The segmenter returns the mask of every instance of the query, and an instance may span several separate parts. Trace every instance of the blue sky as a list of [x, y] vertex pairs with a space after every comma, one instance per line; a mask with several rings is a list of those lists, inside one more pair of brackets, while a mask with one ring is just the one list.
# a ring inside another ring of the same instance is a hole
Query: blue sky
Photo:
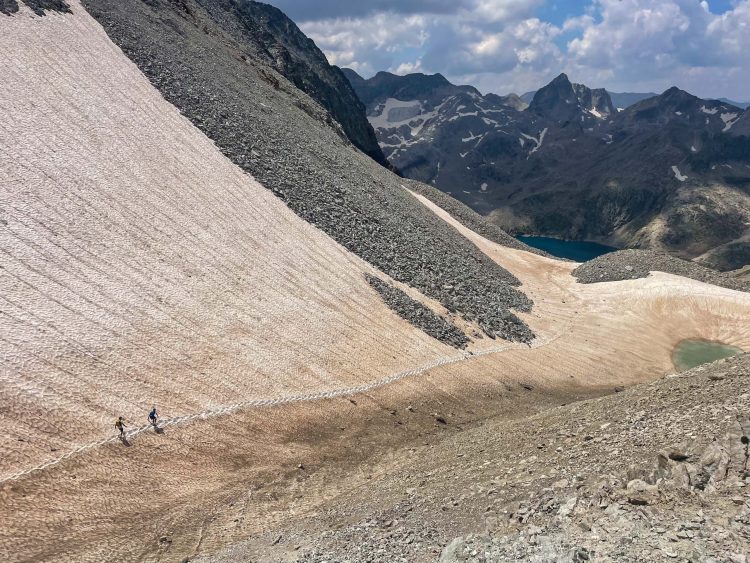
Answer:
[[[571, 17], [583, 15], [591, 6], [590, 3], [579, 1], [581, 0], [550, 0], [540, 5], [534, 14], [541, 19], [547, 21], [559, 26], [564, 24], [565, 20]], [[733, 8], [733, 3], [729, 0], [710, 0], [709, 5], [712, 12], [719, 14], [725, 13]]]
[[742, 101], [750, 100], [750, 0], [371, 0], [364, 2], [337, 0], [267, 0], [285, 11], [317, 43], [333, 64], [350, 67], [367, 77], [382, 69], [402, 74], [410, 72], [441, 73], [454, 82], [473, 84], [481, 90], [502, 94], [536, 89], [564, 71], [575, 81], [616, 91], [663, 91], [674, 84], [704, 98], [724, 96]]

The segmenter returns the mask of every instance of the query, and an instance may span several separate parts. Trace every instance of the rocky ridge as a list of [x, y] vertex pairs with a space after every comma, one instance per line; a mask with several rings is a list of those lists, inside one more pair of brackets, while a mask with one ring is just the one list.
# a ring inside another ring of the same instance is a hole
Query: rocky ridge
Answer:
[[224, 26], [234, 28], [236, 34], [242, 38], [243, 46], [254, 46], [254, 58], [263, 61], [320, 104], [342, 128], [345, 135], [356, 147], [382, 165], [389, 165], [378, 144], [373, 130], [365, 116], [365, 109], [347, 79], [338, 67], [329, 65], [325, 56], [310, 38], [304, 35], [295, 24], [280, 10], [268, 4], [248, 0], [240, 3], [223, 0], [202, 0], [198, 3], [216, 19], [220, 18]]
[[436, 188], [423, 183], [405, 179], [403, 184], [409, 189], [425, 197], [440, 207], [465, 226], [487, 239], [503, 246], [544, 256], [551, 257], [548, 253], [542, 250], [531, 247], [510, 235], [466, 205]]
[[662, 253], [639, 250], [623, 250], [600, 256], [579, 266], [572, 273], [580, 283], [592, 283], [645, 278], [653, 271], [657, 271], [682, 276], [718, 286], [740, 291], [750, 291], [750, 283], [724, 273]]
[[400, 178], [353, 150], [331, 114], [265, 63], [265, 57], [256, 55], [257, 46], [247, 40], [244, 25], [225, 13], [219, 0], [150, 0], [146, 3], [133, 0], [84, 0], [84, 6], [102, 25], [109, 36], [141, 70], [166, 99], [175, 105], [234, 162], [282, 198], [293, 211], [331, 236], [335, 240], [398, 281], [406, 283], [477, 324], [490, 336], [530, 342], [533, 333], [511, 310], [529, 311], [533, 303], [515, 287], [519, 282], [402, 189]]

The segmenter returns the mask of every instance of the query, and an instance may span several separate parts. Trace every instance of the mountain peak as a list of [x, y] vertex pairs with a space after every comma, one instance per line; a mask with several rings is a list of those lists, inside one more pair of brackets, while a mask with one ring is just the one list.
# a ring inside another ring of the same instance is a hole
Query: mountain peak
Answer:
[[592, 90], [583, 84], [572, 84], [565, 73], [561, 73], [547, 85], [535, 93], [527, 111], [551, 118], [560, 123], [572, 122], [585, 123], [597, 118], [602, 118], [616, 112], [607, 91], [600, 89]]
[[471, 86], [456, 86], [446, 79], [443, 75], [438, 73], [434, 74], [414, 73], [403, 75], [399, 75], [384, 71], [380, 71], [372, 78], [365, 80], [357, 80], [356, 75], [351, 73], [347, 74], [361, 101], [367, 106], [376, 100], [383, 101], [388, 98], [394, 98], [402, 100], [425, 100], [443, 96], [464, 93], [479, 95], [478, 90]]
[[355, 81], [364, 81], [365, 79], [358, 73], [353, 69], [346, 67], [340, 69], [342, 72], [350, 82]]
[[692, 100], [697, 98], [691, 94], [675, 86], [672, 86], [663, 92], [659, 97], [666, 100]]
[[672, 86], [661, 94], [655, 98], [657, 105], [671, 111], [675, 110], [688, 111], [700, 101], [697, 97], [675, 86]]

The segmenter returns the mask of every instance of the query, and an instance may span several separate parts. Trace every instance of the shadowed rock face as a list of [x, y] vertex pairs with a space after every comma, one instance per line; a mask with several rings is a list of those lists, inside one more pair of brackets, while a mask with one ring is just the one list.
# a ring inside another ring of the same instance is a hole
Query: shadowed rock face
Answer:
[[735, 137], [742, 137], [740, 136], [750, 137], [750, 111], [744, 110], [744, 112], [733, 125], [730, 131], [729, 130], [729, 135]]
[[197, 3], [217, 19], [221, 18], [231, 23], [242, 36], [243, 42], [255, 45], [257, 57], [264, 61], [324, 107], [341, 126], [348, 139], [358, 148], [377, 162], [385, 166], [389, 165], [377, 143], [373, 129], [366, 120], [364, 107], [338, 67], [329, 65], [325, 57], [312, 40], [305, 36], [285, 14], [273, 6], [253, 1], [236, 2], [229, 0], [201, 0]]
[[476, 323], [491, 336], [530, 342], [534, 334], [511, 310], [527, 311], [533, 303], [515, 287], [519, 282], [421, 204], [403, 188], [401, 179], [348, 146], [342, 130], [324, 109], [278, 73], [267, 60], [270, 55], [253, 40], [248, 39], [249, 15], [237, 18], [235, 12], [222, 10], [219, 0], [151, 0], [147, 3], [135, 0], [83, 0], [87, 10], [170, 103], [174, 105], [233, 161], [284, 200], [291, 209], [354, 253], [394, 278], [415, 288]]

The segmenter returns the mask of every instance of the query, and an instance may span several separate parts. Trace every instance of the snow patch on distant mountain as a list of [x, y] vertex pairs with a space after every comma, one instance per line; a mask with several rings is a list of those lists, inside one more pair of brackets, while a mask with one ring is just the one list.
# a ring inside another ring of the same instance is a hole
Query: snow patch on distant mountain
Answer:
[[462, 142], [465, 143], [470, 142], [476, 139], [480, 139], [485, 135], [475, 135], [470, 130], [469, 134], [470, 133], [469, 137], [462, 138]]
[[527, 134], [523, 133], [521, 134], [527, 139], [532, 141], [536, 144], [529, 153], [527, 159], [541, 148], [545, 137], [548, 131], [548, 128], [544, 128], [540, 133], [539, 137], [537, 138]]
[[671, 167], [676, 179], [681, 182], [687, 181], [688, 177], [682, 174], [677, 166], [673, 166]]
[[739, 116], [739, 114], [734, 112], [730, 113], [721, 113], [720, 116], [725, 125], [725, 126], [722, 132], [728, 131], [732, 126]]

